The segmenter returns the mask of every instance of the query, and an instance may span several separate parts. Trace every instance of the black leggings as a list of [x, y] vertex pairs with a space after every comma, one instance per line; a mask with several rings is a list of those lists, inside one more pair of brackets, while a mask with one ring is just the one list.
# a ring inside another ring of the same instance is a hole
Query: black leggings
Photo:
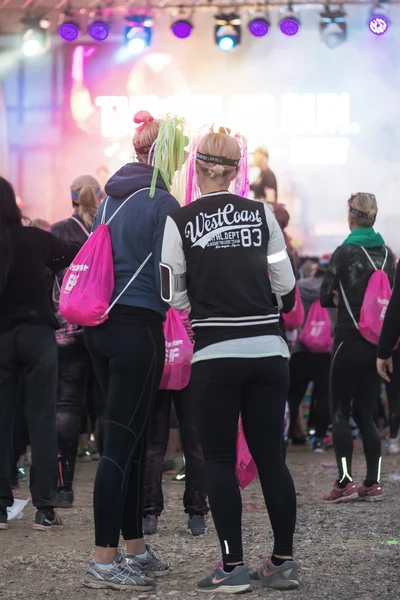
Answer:
[[367, 466], [367, 473], [365, 482], [368, 486], [379, 481], [380, 476], [381, 452], [381, 442], [379, 434], [374, 422], [374, 411], [380, 386], [380, 381], [376, 369], [376, 347], [362, 338], [358, 340], [336, 343], [334, 347], [331, 370], [332, 412], [333, 426], [333, 441], [339, 473], [339, 481], [344, 485], [351, 481], [352, 469], [353, 439], [349, 419], [352, 414], [359, 428], [362, 437]]
[[164, 508], [162, 485], [162, 477], [164, 461], [169, 439], [171, 407], [173, 402], [176, 410], [183, 452], [185, 459], [185, 490], [183, 500], [185, 512], [190, 515], [204, 515], [208, 513], [208, 507], [206, 497], [206, 479], [204, 459], [199, 440], [197, 422], [194, 407], [194, 400], [190, 386], [180, 391], [163, 390], [158, 392], [151, 416], [149, 442], [146, 462], [144, 515], [150, 514], [160, 516]]
[[58, 377], [57, 404], [57, 427], [59, 450], [59, 489], [72, 489], [82, 416], [85, 407], [89, 378], [91, 371], [91, 360], [82, 335], [79, 335], [70, 345], [58, 345], [58, 362], [59, 366]]
[[242, 534], [242, 499], [235, 473], [236, 444], [239, 416], [241, 412], [244, 430], [250, 451], [257, 465], [262, 488], [274, 535], [274, 554], [291, 557], [296, 516], [296, 497], [292, 478], [283, 458], [282, 443], [284, 416], [289, 380], [288, 361], [280, 356], [256, 359], [233, 359], [225, 358], [203, 361], [193, 364], [191, 386], [197, 396], [200, 434], [207, 471], [210, 507], [220, 542], [224, 562], [233, 563], [243, 561]]
[[291, 429], [292, 431], [298, 417], [299, 407], [305, 395], [309, 383], [314, 381], [313, 400], [315, 404], [312, 415], [313, 423], [316, 429], [316, 438], [323, 439], [326, 435], [327, 430], [330, 423], [329, 394], [330, 354], [313, 354], [309, 352], [298, 352], [293, 355], [290, 361], [290, 385], [288, 398], [291, 415]]
[[165, 355], [165, 344], [161, 317], [154, 313], [154, 319], [145, 315], [153, 311], [143, 311], [143, 315], [136, 317], [133, 308], [131, 317], [127, 308], [127, 314], [111, 313], [109, 320], [97, 327], [85, 329], [85, 340], [93, 361], [96, 374], [106, 401], [104, 433], [104, 452], [99, 463], [94, 490], [94, 509], [96, 546], [117, 548], [121, 531], [125, 540], [143, 538], [142, 525], [145, 462], [147, 446], [147, 434], [151, 404], [161, 381]]

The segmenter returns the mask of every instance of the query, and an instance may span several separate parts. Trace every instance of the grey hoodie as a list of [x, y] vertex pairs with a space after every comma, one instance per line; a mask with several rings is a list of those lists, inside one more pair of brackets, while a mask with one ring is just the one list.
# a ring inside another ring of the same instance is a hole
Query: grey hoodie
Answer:
[[[319, 300], [320, 298], [320, 291], [323, 277], [310, 277], [308, 278], [300, 279], [297, 283], [305, 313], [305, 320], [314, 301]], [[303, 351], [308, 353], [308, 349], [297, 340], [293, 349], [292, 354]], [[337, 309], [328, 309], [330, 316], [333, 329], [337, 316]]]

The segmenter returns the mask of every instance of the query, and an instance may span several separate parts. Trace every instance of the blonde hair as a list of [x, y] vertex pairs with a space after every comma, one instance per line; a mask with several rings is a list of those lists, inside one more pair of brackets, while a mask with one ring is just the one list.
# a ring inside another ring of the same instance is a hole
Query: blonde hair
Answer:
[[[198, 152], [205, 155], [239, 161], [241, 158], [241, 148], [236, 138], [229, 135], [231, 130], [220, 126], [218, 133], [212, 132], [204, 135], [200, 140], [198, 147]], [[196, 163], [204, 174], [213, 179], [215, 179], [222, 183], [230, 178], [234, 173], [238, 171], [238, 167], [234, 166], [229, 166], [221, 164], [216, 164], [202, 160], [201, 158], [197, 158]]]
[[71, 193], [74, 205], [76, 205], [78, 210], [78, 214], [85, 224], [88, 229], [91, 229], [94, 218], [97, 213], [101, 191], [101, 187], [98, 181], [91, 175], [84, 175], [75, 179], [71, 186]]
[[[357, 193], [352, 195], [348, 203], [350, 214], [350, 221], [353, 226], [359, 228], [363, 228], [372, 227], [375, 223], [378, 210], [376, 198], [373, 194], [365, 193]], [[360, 215], [354, 213], [351, 209], [360, 213]]]
[[136, 113], [133, 120], [140, 126], [137, 128], [133, 137], [133, 145], [138, 158], [141, 162], [147, 161], [150, 152], [157, 139], [161, 122], [159, 119], [154, 119], [148, 111], [143, 110]]

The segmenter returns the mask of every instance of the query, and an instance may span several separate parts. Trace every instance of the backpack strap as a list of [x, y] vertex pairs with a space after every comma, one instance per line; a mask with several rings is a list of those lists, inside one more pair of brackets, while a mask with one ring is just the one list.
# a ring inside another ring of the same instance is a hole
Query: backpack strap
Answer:
[[110, 196], [107, 196], [104, 207], [102, 217], [102, 224], [106, 224], [108, 226], [114, 218], [127, 202], [136, 194], [145, 190], [150, 190], [150, 188], [141, 188], [133, 193], [120, 204], [120, 205], [108, 220], [109, 221], [105, 221], [105, 213], [109, 197]]
[[73, 216], [69, 218], [72, 220], [79, 225], [79, 226], [86, 235], [88, 237], [90, 237], [90, 233], [87, 230], [78, 219], [77, 219]]
[[151, 257], [153, 253], [150, 253], [136, 271], [124, 288], [108, 308], [102, 317], [108, 315], [111, 310], [115, 305], [128, 288], [136, 278], [145, 266]]
[[[359, 330], [359, 326], [355, 319], [346, 295], [343, 288], [341, 281], [339, 280], [340, 289], [341, 291], [345, 306], [349, 315], [351, 318], [357, 330]], [[375, 269], [376, 271], [376, 266]]]
[[[375, 271], [377, 271], [378, 270], [375, 264], [372, 260], [369, 254], [364, 247], [361, 246], [361, 248], [364, 252]], [[386, 265], [388, 256], [388, 250], [386, 246], [385, 248], [385, 256], [384, 261], [380, 270], [382, 270], [383, 271]]]

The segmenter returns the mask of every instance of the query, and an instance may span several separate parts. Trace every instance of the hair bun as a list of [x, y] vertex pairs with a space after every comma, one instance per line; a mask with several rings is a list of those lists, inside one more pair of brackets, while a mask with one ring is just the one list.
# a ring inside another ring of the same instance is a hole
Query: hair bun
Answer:
[[135, 114], [133, 119], [134, 123], [141, 124], [147, 124], [153, 122], [154, 120], [153, 116], [147, 111], [146, 110], [143, 110], [139, 111]]
[[230, 135], [231, 131], [231, 129], [223, 127], [219, 127], [218, 133], [228, 135]]

